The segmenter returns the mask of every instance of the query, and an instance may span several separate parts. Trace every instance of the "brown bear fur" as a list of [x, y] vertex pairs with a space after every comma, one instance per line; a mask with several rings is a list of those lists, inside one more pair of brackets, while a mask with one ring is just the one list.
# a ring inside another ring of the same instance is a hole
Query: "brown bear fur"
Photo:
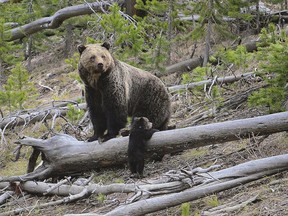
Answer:
[[[127, 116], [138, 117], [147, 117], [153, 124], [154, 128], [166, 131], [170, 117], [170, 98], [165, 86], [161, 80], [150, 73], [137, 68], [115, 59], [109, 51], [110, 46], [107, 42], [103, 44], [97, 44], [79, 45], [78, 48], [80, 55], [80, 59], [78, 67], [80, 76], [85, 85], [85, 94], [87, 105], [95, 134], [87, 141], [94, 141], [101, 137], [104, 141], [116, 137], [121, 129], [125, 127], [127, 122]], [[107, 129], [107, 133], [104, 134]]]
[[152, 128], [152, 123], [145, 117], [136, 117], [134, 118], [133, 118], [129, 137], [128, 154], [128, 161], [130, 170], [132, 174], [136, 174], [136, 177], [141, 177], [143, 176], [144, 164], [144, 156], [146, 148], [147, 142], [157, 130]]

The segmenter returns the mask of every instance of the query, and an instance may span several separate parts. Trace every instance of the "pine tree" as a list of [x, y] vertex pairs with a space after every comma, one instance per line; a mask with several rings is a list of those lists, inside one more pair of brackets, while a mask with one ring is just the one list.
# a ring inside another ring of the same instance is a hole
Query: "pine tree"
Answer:
[[145, 1], [145, 5], [142, 0], [137, 0], [136, 3], [137, 3], [135, 7], [139, 10], [146, 11], [144, 12], [148, 15], [144, 17], [135, 17], [138, 22], [138, 24], [142, 26], [145, 31], [144, 38], [146, 46], [146, 50], [141, 57], [145, 61], [145, 65], [149, 65], [150, 70], [156, 69], [160, 71], [164, 69], [164, 65], [170, 63], [171, 48], [173, 43], [175, 40], [174, 36], [176, 30], [179, 35], [186, 30], [186, 26], [184, 21], [179, 21], [179, 19], [175, 19], [178, 15], [179, 11], [183, 11], [186, 6], [186, 4], [181, 5], [174, 1], [168, 0], [164, 1], [150, 0]]
[[143, 30], [141, 25], [137, 25], [131, 20], [126, 19], [120, 12], [120, 8], [116, 3], [109, 7], [110, 13], [104, 14], [100, 23], [105, 32], [106, 37], [105, 41], [106, 40], [110, 41], [114, 46], [118, 46], [116, 56], [123, 60], [127, 60], [129, 61], [128, 57], [134, 56], [135, 57], [139, 56], [144, 46], [143, 34]]
[[30, 97], [35, 97], [36, 95], [36, 91], [34, 87], [30, 81], [29, 80], [29, 75], [28, 71], [24, 68], [22, 67], [20, 63], [18, 63], [11, 71], [11, 73], [7, 80], [7, 83], [2, 87], [4, 87], [2, 91], [0, 91], [0, 103], [1, 107], [5, 106], [8, 107], [8, 108], [10, 112], [15, 109], [24, 109], [23, 105], [26, 100]]
[[[283, 31], [279, 34], [275, 34], [276, 29], [274, 25], [270, 25], [268, 29], [262, 29], [261, 40], [263, 43], [259, 44], [257, 55], [260, 61], [260, 67], [259, 74], [264, 78], [268, 85], [268, 87], [262, 89], [258, 92], [253, 94], [249, 97], [249, 104], [252, 105], [268, 107], [271, 113], [285, 110], [284, 104], [287, 100], [288, 94], [287, 85], [288, 87], [288, 75], [287, 71], [288, 65], [288, 38], [285, 32]], [[267, 77], [267, 72], [269, 74]]]
[[201, 0], [197, 2], [192, 3], [193, 9], [192, 13], [200, 16], [199, 20], [198, 20], [196, 28], [192, 31], [192, 39], [196, 41], [200, 39], [205, 38], [205, 51], [204, 55], [203, 66], [206, 66], [208, 62], [211, 47], [212, 33], [213, 33], [215, 39], [215, 33], [222, 38], [230, 38], [236, 36], [232, 34], [227, 21], [224, 20], [225, 17], [235, 18], [239, 20], [242, 19], [249, 20], [251, 17], [244, 14], [240, 13], [240, 8], [248, 5], [244, 1], [227, 0], [223, 1], [215, 0]]

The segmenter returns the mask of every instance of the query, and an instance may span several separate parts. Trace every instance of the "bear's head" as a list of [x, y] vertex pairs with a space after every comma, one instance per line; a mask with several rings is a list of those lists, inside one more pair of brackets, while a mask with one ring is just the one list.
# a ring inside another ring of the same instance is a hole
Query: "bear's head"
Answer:
[[80, 54], [80, 64], [90, 75], [91, 76], [97, 76], [108, 71], [113, 67], [114, 61], [109, 51], [110, 45], [110, 44], [106, 42], [102, 44], [96, 44], [80, 45], [78, 46], [78, 50]]
[[150, 130], [152, 127], [152, 123], [147, 119], [149, 118], [143, 117], [134, 117], [132, 120], [131, 130], [133, 131], [134, 130]]

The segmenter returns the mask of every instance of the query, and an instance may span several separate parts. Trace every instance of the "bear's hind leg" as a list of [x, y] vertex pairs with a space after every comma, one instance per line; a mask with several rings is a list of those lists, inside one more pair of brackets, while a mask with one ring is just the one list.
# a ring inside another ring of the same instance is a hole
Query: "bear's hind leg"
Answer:
[[110, 139], [114, 138], [119, 134], [120, 130], [126, 126], [127, 120], [127, 116], [124, 112], [124, 114], [116, 116], [117, 115], [108, 114], [108, 121], [107, 119], [108, 129], [107, 134], [103, 136], [103, 142], [104, 142]]

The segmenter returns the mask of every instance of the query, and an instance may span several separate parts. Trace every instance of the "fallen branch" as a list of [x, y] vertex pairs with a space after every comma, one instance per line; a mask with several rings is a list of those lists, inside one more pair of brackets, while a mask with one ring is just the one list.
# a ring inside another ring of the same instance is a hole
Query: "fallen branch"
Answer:
[[247, 99], [253, 92], [258, 90], [267, 86], [267, 84], [264, 85], [255, 87], [247, 90], [248, 91], [241, 92], [237, 94], [225, 101], [220, 106], [211, 108], [198, 114], [194, 114], [190, 117], [188, 117], [184, 120], [179, 123], [180, 128], [181, 127], [186, 127], [187, 125], [192, 126], [208, 118], [209, 118], [213, 117], [224, 109], [224, 110], [228, 110], [235, 109], [247, 100]]
[[[195, 187], [190, 188], [178, 193], [174, 193], [166, 195], [151, 198], [147, 199], [143, 199], [134, 203], [123, 205], [109, 212], [105, 216], [115, 215], [119, 216], [132, 215], [142, 215], [154, 212], [172, 207], [180, 204], [198, 199], [218, 192], [233, 188], [258, 179], [265, 176], [274, 174], [288, 169], [288, 154], [286, 154], [257, 160], [248, 162], [229, 168], [215, 172], [208, 173], [204, 175], [211, 180], [208, 185], [206, 178], [202, 178], [202, 184]], [[65, 216], [71, 216], [75, 214], [68, 214]], [[94, 214], [90, 213], [90, 215], [98, 215]]]
[[15, 193], [14, 191], [6, 191], [5, 193], [0, 196], [0, 207], [4, 202], [5, 204], [6, 200], [13, 196]]
[[[280, 155], [256, 160], [243, 163], [236, 166], [213, 172], [209, 172], [214, 166], [204, 169], [198, 167], [191, 170], [173, 170], [168, 172], [161, 178], [157, 180], [148, 180], [144, 183], [122, 184], [121, 183], [108, 185], [96, 184], [91, 184], [87, 186], [67, 185], [60, 184], [58, 188], [55, 184], [30, 181], [20, 183], [21, 190], [33, 194], [44, 194], [49, 188], [53, 188], [49, 194], [54, 194], [60, 196], [69, 196], [65, 198], [54, 202], [33, 206], [37, 208], [43, 208], [52, 205], [70, 202], [94, 194], [102, 194], [106, 195], [114, 193], [134, 193], [134, 195], [127, 200], [126, 204], [111, 211], [106, 215], [141, 215], [157, 211], [186, 202], [198, 199], [202, 197], [235, 187], [260, 178], [265, 176], [274, 174], [288, 169], [288, 154]], [[8, 215], [14, 213], [19, 213], [32, 208], [21, 208], [4, 214]], [[0, 183], [0, 187], [7, 187], [7, 183]], [[167, 195], [158, 196], [165, 193]], [[7, 190], [11, 190], [8, 186]], [[186, 190], [179, 192], [184, 189]]]
[[17, 208], [14, 210], [2, 213], [1, 212], [1, 216], [8, 216], [18, 214], [24, 211], [30, 211], [36, 208], [43, 208], [51, 206], [73, 202], [77, 200], [87, 196], [87, 190], [84, 189], [84, 190], [79, 193], [80, 194], [71, 195], [62, 199], [41, 204], [38, 205], [21, 208]]
[[245, 74], [229, 76], [225, 77], [218, 78], [215, 80], [213, 79], [205, 80], [198, 82], [190, 83], [182, 85], [179, 85], [168, 87], [168, 91], [171, 92], [173, 92], [184, 89], [190, 89], [194, 88], [198, 86], [208, 85], [209, 86], [214, 82], [218, 83], [216, 84], [230, 83], [238, 81], [241, 79], [246, 79], [256, 75], [253, 73], [245, 73]]
[[[35, 149], [41, 151], [43, 158], [43, 164], [33, 172], [21, 176], [1, 177], [0, 181], [25, 181], [37, 179], [45, 179], [51, 177], [55, 177], [69, 175], [97, 168], [114, 166], [118, 166], [127, 162], [127, 149], [128, 137], [116, 138], [110, 140], [100, 145], [98, 141], [90, 142], [79, 141], [68, 135], [57, 135], [47, 140], [37, 139], [27, 137], [19, 141], [19, 144], [31, 146]], [[257, 117], [224, 122], [172, 130], [166, 131], [156, 132], [148, 143], [148, 147], [146, 157], [148, 157], [156, 154], [161, 155], [174, 152], [178, 152], [186, 149], [209, 145], [218, 143], [222, 143], [248, 137], [265, 135], [288, 130], [288, 112], [284, 112]]]
[[[43, 121], [48, 119], [55, 118], [59, 116], [65, 116], [68, 110], [69, 110], [68, 107], [50, 107], [48, 108], [43, 110], [33, 111], [28, 112], [24, 114], [20, 115], [11, 116], [0, 119], [0, 129], [2, 129], [5, 131], [4, 129], [12, 128], [16, 126], [21, 126], [34, 123]], [[74, 105], [74, 106], [80, 109], [86, 109], [86, 102], [81, 104]]]
[[257, 194], [258, 195], [254, 196], [247, 200], [240, 203], [234, 203], [236, 202], [226, 204], [224, 205], [218, 206], [209, 210], [210, 211], [205, 211], [202, 213], [200, 214], [203, 216], [214, 216], [221, 215], [233, 212], [238, 211], [241, 209], [242, 209], [249, 204], [255, 202], [257, 199], [259, 195]]
[[86, 4], [84, 4], [73, 6], [68, 7], [58, 10], [53, 16], [41, 18], [25, 25], [9, 30], [5, 32], [5, 40], [8, 41], [12, 41], [26, 37], [28, 35], [30, 35], [45, 29], [55, 29], [59, 27], [65, 20], [75, 16], [86, 15], [91, 14], [95, 12], [102, 12], [102, 8], [108, 7], [112, 3], [105, 2], [101, 2], [97, 1], [97, 2]]

